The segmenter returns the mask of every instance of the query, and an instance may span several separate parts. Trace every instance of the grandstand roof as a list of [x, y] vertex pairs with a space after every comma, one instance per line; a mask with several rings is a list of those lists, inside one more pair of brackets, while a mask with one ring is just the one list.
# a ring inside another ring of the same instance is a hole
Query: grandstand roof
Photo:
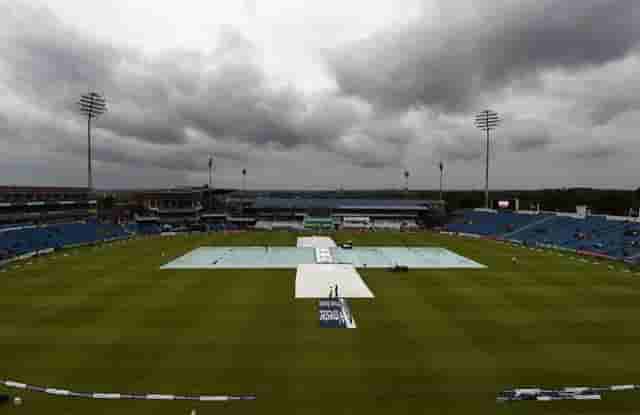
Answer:
[[326, 224], [333, 225], [335, 220], [331, 217], [310, 217], [308, 216], [304, 218], [304, 224]]
[[89, 189], [85, 187], [68, 187], [46, 186], [12, 186], [2, 185], [0, 188], [0, 193], [9, 192], [22, 192], [26, 193], [31, 192], [88, 192]]
[[428, 210], [432, 205], [431, 201], [410, 199], [351, 199], [329, 198], [283, 198], [257, 197], [255, 201], [255, 208], [260, 209], [301, 209], [320, 208], [343, 209], [356, 209], [365, 210], [369, 209], [384, 210]]

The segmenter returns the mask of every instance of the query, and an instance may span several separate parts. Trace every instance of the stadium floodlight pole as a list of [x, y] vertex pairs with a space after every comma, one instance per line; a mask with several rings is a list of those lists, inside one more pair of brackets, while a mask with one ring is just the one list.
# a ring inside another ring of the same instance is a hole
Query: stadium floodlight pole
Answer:
[[213, 160], [213, 156], [209, 154], [208, 163], [209, 181], [208, 183], [209, 185], [210, 190], [212, 186], [212, 176]]
[[475, 126], [481, 130], [486, 132], [486, 160], [485, 183], [485, 207], [489, 209], [489, 159], [490, 139], [489, 132], [497, 127], [500, 121], [498, 114], [494, 111], [487, 109], [477, 114], [475, 120]]
[[213, 159], [213, 155], [209, 155], [208, 163], [209, 175], [209, 189], [208, 187], [209, 195], [209, 210], [213, 210], [212, 197], [213, 190], [212, 187], [212, 179]]
[[246, 176], [247, 172], [246, 168], [243, 168], [242, 171], [242, 185], [243, 193], [247, 192], [246, 191]]
[[408, 170], [405, 170], [404, 173], [405, 183], [405, 187], [407, 194], [409, 191], [409, 177], [410, 175]]
[[443, 201], [443, 177], [444, 165], [442, 161], [439, 162], [440, 178], [440, 186], [439, 188], [440, 200]]
[[89, 93], [82, 95], [78, 104], [80, 107], [80, 112], [86, 116], [88, 121], [87, 128], [88, 152], [88, 187], [90, 192], [93, 191], [92, 162], [91, 131], [91, 119], [96, 118], [107, 111], [106, 102], [103, 96], [96, 92], [89, 92]]

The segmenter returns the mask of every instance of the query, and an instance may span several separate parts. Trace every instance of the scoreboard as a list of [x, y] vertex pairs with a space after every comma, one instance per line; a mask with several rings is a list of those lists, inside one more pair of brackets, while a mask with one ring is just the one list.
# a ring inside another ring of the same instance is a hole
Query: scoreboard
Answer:
[[494, 199], [492, 208], [498, 210], [516, 210], [517, 206], [516, 199], [502, 199], [500, 200], [495, 200]]

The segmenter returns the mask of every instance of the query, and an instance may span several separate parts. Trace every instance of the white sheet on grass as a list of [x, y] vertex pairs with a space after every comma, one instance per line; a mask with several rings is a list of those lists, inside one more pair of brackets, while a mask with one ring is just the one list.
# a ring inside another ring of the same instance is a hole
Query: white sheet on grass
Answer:
[[354, 267], [348, 264], [302, 264], [297, 267], [295, 293], [295, 298], [327, 298], [329, 295], [330, 287], [338, 284], [338, 293], [341, 298], [374, 298], [373, 294], [362, 279]]
[[297, 237], [297, 248], [333, 248], [337, 247], [336, 243], [334, 242], [332, 238], [328, 237], [320, 236], [313, 236], [309, 237]]

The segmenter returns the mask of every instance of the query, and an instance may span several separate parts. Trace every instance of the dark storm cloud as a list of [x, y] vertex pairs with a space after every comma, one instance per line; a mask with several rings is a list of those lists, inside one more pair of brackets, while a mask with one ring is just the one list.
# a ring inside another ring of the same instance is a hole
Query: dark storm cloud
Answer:
[[[305, 142], [305, 138], [297, 132], [293, 122], [295, 114], [303, 109], [303, 102], [297, 91], [287, 88], [276, 88], [271, 85], [262, 70], [254, 60], [255, 48], [247, 39], [230, 30], [225, 30], [217, 47], [209, 56], [204, 56], [202, 69], [197, 78], [192, 81], [198, 83], [187, 87], [192, 93], [179, 95], [175, 101], [177, 112], [186, 122], [213, 137], [234, 137], [256, 145], [265, 145], [269, 144], [289, 148], [294, 147]], [[180, 84], [187, 85], [189, 80], [178, 77]], [[208, 65], [213, 67], [208, 70], [204, 70]]]
[[[374, 121], [367, 117], [354, 99], [328, 93], [315, 97], [306, 97], [291, 87], [277, 86], [268, 79], [258, 63], [255, 46], [240, 34], [228, 28], [224, 29], [216, 46], [210, 53], [204, 53], [174, 50], [155, 56], [147, 56], [136, 51], [116, 47], [84, 36], [64, 25], [49, 10], [16, 5], [0, 5], [0, 23], [6, 23], [2, 36], [2, 62], [9, 69], [10, 87], [15, 94], [41, 109], [65, 118], [79, 117], [75, 107], [79, 95], [93, 88], [104, 93], [108, 101], [109, 112], [95, 122], [96, 127], [113, 134], [142, 142], [164, 145], [188, 145], [187, 129], [195, 129], [213, 141], [242, 142], [264, 149], [292, 149], [302, 145], [311, 145], [324, 150], [335, 152], [357, 164], [396, 162], [400, 153], [394, 148], [391, 156], [380, 156], [375, 149], [399, 138], [380, 134], [365, 124]], [[342, 138], [355, 129], [369, 137], [356, 149], [344, 144]], [[120, 161], [133, 163], [132, 159], [120, 156]], [[177, 166], [189, 167], [188, 163], [176, 162]]]
[[[491, 97], [498, 112], [518, 111], [506, 103], [513, 102], [526, 117], [542, 116], [540, 121], [505, 119], [492, 142], [491, 154], [532, 152], [531, 160], [546, 156], [546, 150], [558, 144], [557, 157], [566, 161], [603, 160], [623, 154], [616, 145], [586, 145], [582, 138], [590, 123], [607, 126], [599, 132], [617, 140], [636, 127], [631, 117], [624, 117], [625, 126], [613, 123], [621, 114], [640, 109], [637, 71], [626, 70], [626, 77], [611, 75], [608, 64], [637, 53], [639, 25], [637, 0], [515, 1], [491, 1], [459, 20], [445, 14], [435, 24], [425, 19], [386, 31], [326, 55], [338, 88], [309, 94], [277, 82], [264, 71], [259, 47], [233, 29], [225, 28], [211, 51], [170, 50], [151, 55], [89, 37], [71, 28], [46, 9], [38, 9], [13, 1], [0, 4], [0, 88], [0, 114], [0, 150], [9, 149], [9, 154], [40, 159], [73, 160], [80, 170], [86, 167], [86, 123], [74, 107], [79, 95], [93, 88], [106, 95], [110, 111], [95, 122], [95, 158], [99, 168], [120, 172], [122, 179], [148, 169], [164, 169], [171, 178], [189, 177], [206, 168], [207, 155], [213, 152], [221, 165], [232, 165], [236, 172], [252, 158], [282, 177], [282, 182], [302, 182], [291, 171], [330, 171], [327, 177], [339, 177], [341, 169], [369, 168], [362, 174], [372, 182], [385, 167], [405, 167], [412, 159], [411, 173], [426, 159], [458, 161], [461, 168], [484, 159], [484, 136], [473, 128], [471, 110], [481, 109]], [[573, 125], [565, 119], [562, 106], [575, 104], [581, 120]], [[453, 10], [468, 6], [468, 1], [446, 0]], [[584, 72], [597, 72], [600, 82], [588, 82]], [[557, 86], [563, 87], [573, 78], [572, 87], [555, 95]], [[279, 160], [286, 160], [289, 170], [280, 170]], [[559, 83], [549, 88], [550, 77]]]
[[621, 151], [615, 144], [606, 145], [608, 144], [593, 144], [587, 146], [576, 149], [569, 152], [570, 155], [575, 158], [585, 160], [593, 160], [606, 159], [612, 157], [616, 155]]
[[[200, 145], [183, 146], [178, 149], [148, 144], [141, 146], [134, 142], [126, 141], [99, 136], [94, 141], [94, 160], [106, 163], [125, 165], [147, 168], [165, 169], [171, 171], [197, 171], [205, 168], [207, 158], [210, 153], [210, 149]], [[72, 141], [65, 141], [51, 147], [55, 151], [62, 154], [73, 154], [79, 157], [86, 157], [86, 147], [82, 142]], [[223, 158], [231, 160], [243, 160], [246, 156], [239, 151], [229, 150], [220, 150], [215, 153], [216, 159]]]
[[371, 140], [362, 140], [356, 137], [356, 139], [345, 139], [332, 144], [330, 148], [333, 152], [345, 158], [351, 163], [363, 168], [379, 168], [391, 166], [399, 167], [404, 159], [406, 146], [402, 145], [397, 145], [386, 142], [379, 141], [378, 143], [372, 143]]
[[541, 134], [531, 134], [533, 135], [517, 137], [519, 138], [516, 140], [511, 140], [509, 144], [510, 151], [519, 152], [525, 152], [533, 150], [540, 149], [545, 147], [551, 143], [551, 137], [547, 135]]
[[442, 159], [451, 162], [463, 161], [468, 162], [479, 160], [484, 157], [485, 152], [482, 146], [481, 141], [465, 137], [458, 137], [457, 139], [450, 141], [441, 141], [436, 144], [436, 150]]
[[47, 8], [38, 9], [16, 3], [0, 5], [0, 13], [5, 29], [2, 33], [2, 61], [9, 69], [10, 82], [8, 86], [19, 96], [42, 109], [64, 117], [77, 116], [77, 102], [80, 95], [93, 88], [105, 94], [108, 100], [109, 115], [97, 121], [97, 125], [123, 135], [132, 136], [153, 142], [182, 142], [183, 136], [179, 124], [172, 124], [169, 116], [163, 118], [160, 114], [168, 95], [165, 87], [158, 81], [148, 76], [137, 75], [126, 68], [138, 68], [143, 65], [142, 56], [130, 50], [117, 48], [82, 35], [62, 24]]
[[0, 5], [0, 40], [0, 57], [9, 70], [10, 87], [39, 102], [60, 109], [71, 107], [77, 92], [95, 85], [109, 85], [112, 81], [114, 68], [127, 55], [126, 51], [118, 50], [106, 44], [93, 40], [63, 26], [47, 8], [28, 7], [21, 3], [6, 2]]
[[598, 126], [607, 124], [618, 116], [627, 112], [640, 110], [640, 99], [636, 98], [624, 99], [626, 98], [611, 98], [598, 103], [589, 115], [594, 125]]
[[639, 14], [637, 0], [604, 0], [548, 1], [532, 0], [523, 2], [495, 1], [479, 6], [474, 17], [451, 24], [452, 16], [444, 16], [439, 27], [421, 19], [397, 30], [381, 33], [327, 55], [329, 63], [343, 92], [360, 96], [386, 110], [401, 111], [414, 106], [428, 106], [448, 111], [464, 112], [477, 104], [484, 94], [499, 91], [510, 82], [528, 78], [545, 69], [559, 69], [574, 70], [593, 65], [598, 65], [622, 58], [638, 45], [640, 38]]
[[338, 140], [327, 143], [328, 148], [336, 153], [349, 158], [353, 162], [364, 168], [378, 168], [386, 166], [400, 167], [406, 156], [406, 152], [409, 144], [417, 138], [414, 130], [405, 126], [400, 118], [373, 119], [359, 128], [352, 128], [342, 134]]
[[297, 117], [295, 123], [298, 132], [308, 143], [322, 144], [327, 142], [329, 137], [340, 137], [347, 133], [353, 126], [366, 121], [366, 117], [353, 99], [333, 94], [322, 94], [322, 95], [311, 97], [307, 99], [304, 105], [304, 109]]
[[292, 147], [305, 142], [304, 137], [296, 133], [292, 120], [293, 114], [301, 109], [302, 105], [300, 99], [294, 91], [270, 89], [261, 71], [256, 67], [247, 63], [233, 63], [224, 65], [205, 80], [206, 87], [201, 89], [196, 96], [182, 97], [178, 103], [178, 112], [189, 123], [214, 137], [236, 137], [255, 144], [262, 145], [269, 143], [276, 144], [286, 147]]
[[14, 133], [14, 130], [13, 132], [9, 123], [9, 118], [5, 115], [4, 114], [0, 114], [0, 138], [9, 136], [10, 134]]
[[511, 151], [519, 153], [543, 149], [552, 144], [552, 136], [546, 124], [535, 120], [519, 119], [509, 119], [505, 120], [508, 122], [503, 131], [500, 131], [500, 135], [506, 137], [508, 148]]
[[105, 116], [96, 123], [97, 127], [109, 130], [118, 135], [136, 138], [159, 144], [163, 144], [186, 143], [186, 138], [183, 123], [181, 119], [173, 114], [159, 109], [155, 111], [151, 110], [142, 111], [138, 108], [126, 112], [115, 106], [106, 117]]
[[587, 108], [588, 116], [594, 126], [602, 126], [608, 124], [621, 115], [631, 111], [636, 111], [640, 110], [640, 81], [636, 74], [624, 79], [615, 79], [606, 86], [600, 84], [598, 88], [592, 87], [585, 97], [582, 101], [582, 105]]
[[582, 77], [575, 77], [563, 76], [551, 81], [547, 89], [551, 95], [572, 104], [569, 115], [572, 121], [583, 124], [589, 128], [596, 127], [615, 126], [619, 118], [635, 111], [640, 111], [640, 79], [637, 75], [640, 71], [640, 51], [637, 51], [623, 60], [612, 63], [598, 70], [587, 71]]

